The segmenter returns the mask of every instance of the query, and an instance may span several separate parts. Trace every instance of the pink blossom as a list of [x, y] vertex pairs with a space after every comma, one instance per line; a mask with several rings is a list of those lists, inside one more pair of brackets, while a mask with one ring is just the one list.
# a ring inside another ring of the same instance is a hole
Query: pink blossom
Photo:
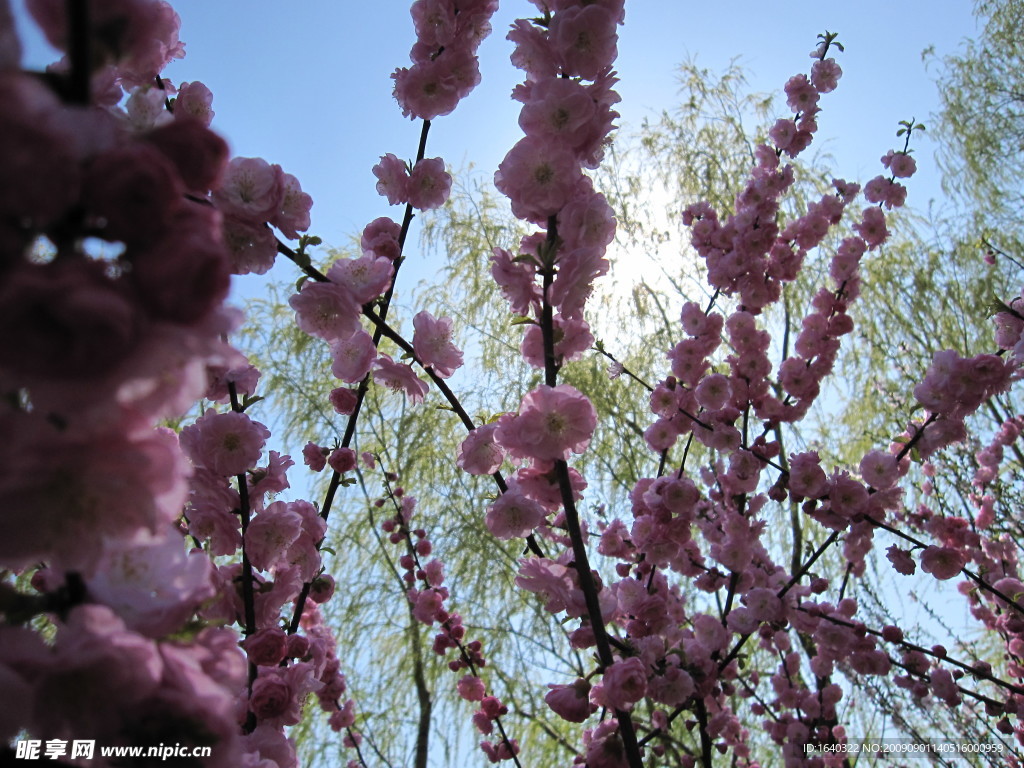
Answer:
[[[474, 71], [475, 57], [463, 58], [457, 61], [455, 55], [441, 55], [437, 59], [418, 62], [410, 68], [398, 68], [391, 77], [395, 80], [394, 94], [405, 116], [428, 120], [451, 113], [457, 105], [461, 97], [460, 90], [470, 91], [479, 79], [479, 71]], [[468, 71], [461, 73], [456, 71], [459, 66]], [[469, 86], [460, 86], [460, 80]]]
[[692, 619], [693, 629], [697, 640], [708, 653], [724, 650], [729, 639], [729, 633], [718, 618], [709, 614], [699, 614]]
[[210, 558], [200, 551], [186, 552], [183, 539], [176, 530], [167, 529], [156, 535], [139, 532], [130, 543], [109, 542], [96, 575], [88, 583], [89, 597], [114, 609], [129, 628], [146, 636], [157, 638], [179, 631], [202, 603], [214, 595]]
[[448, 46], [455, 42], [457, 11], [454, 3], [435, 0], [418, 0], [412, 4], [411, 13], [419, 42], [432, 49]]
[[298, 232], [307, 231], [311, 223], [310, 210], [313, 202], [311, 196], [303, 191], [297, 178], [291, 174], [284, 173], [282, 177], [282, 195], [279, 207], [269, 219], [269, 223], [279, 229], [286, 238], [293, 240], [298, 238]]
[[565, 610], [575, 602], [574, 592], [578, 591], [573, 582], [570, 570], [563, 565], [545, 558], [530, 557], [523, 560], [515, 582], [517, 586], [530, 592], [540, 595], [545, 602], [545, 609], [552, 613], [558, 613]]
[[220, 187], [214, 191], [213, 198], [220, 209], [250, 223], [266, 222], [280, 209], [284, 193], [283, 182], [283, 172], [279, 165], [271, 165], [261, 158], [236, 157], [229, 162], [224, 174]]
[[546, 520], [546, 512], [540, 505], [523, 494], [518, 488], [513, 486], [506, 491], [489, 507], [486, 517], [486, 526], [499, 539], [521, 538], [530, 535], [535, 528]]
[[577, 248], [562, 254], [559, 259], [559, 270], [550, 290], [550, 299], [553, 306], [557, 307], [562, 315], [571, 319], [580, 318], [586, 301], [592, 293], [594, 280], [608, 272], [609, 264], [603, 248]]
[[889, 169], [893, 175], [898, 178], [907, 178], [913, 175], [917, 170], [916, 161], [907, 152], [897, 152], [890, 150], [886, 155], [881, 158], [882, 165]]
[[335, 411], [342, 415], [348, 415], [353, 412], [357, 401], [357, 396], [355, 391], [351, 389], [343, 387], [332, 389], [329, 399]]
[[828, 491], [828, 480], [820, 465], [820, 459], [815, 451], [791, 455], [790, 463], [789, 488], [798, 496], [810, 498], [820, 498]]
[[[63, 214], [69, 206], [77, 203], [80, 197], [81, 169], [75, 149], [75, 128], [58, 119], [64, 109], [52, 91], [36, 78], [9, 76], [5, 73], [4, 81], [0, 85], [0, 97], [4, 104], [4, 113], [0, 128], [0, 163], [5, 170], [0, 182], [0, 204], [8, 215], [21, 218], [38, 226], [45, 226]], [[19, 243], [15, 248], [22, 249], [25, 243]], [[58, 13], [64, 17], [63, 6]]]
[[458, 467], [471, 474], [478, 475], [485, 475], [494, 473], [500, 467], [504, 457], [504, 451], [495, 441], [496, 421], [471, 431], [460, 446], [457, 462]]
[[341, 447], [334, 450], [327, 459], [328, 463], [335, 472], [342, 473], [352, 471], [356, 465], [356, 453], [350, 448]]
[[578, 188], [571, 199], [558, 215], [558, 233], [565, 243], [568, 250], [579, 248], [603, 248], [610, 244], [615, 237], [616, 223], [614, 212], [603, 194], [592, 192], [588, 193]]
[[589, 696], [591, 689], [590, 683], [586, 680], [580, 678], [569, 685], [562, 685], [548, 684], [550, 690], [545, 696], [545, 701], [552, 710], [560, 717], [569, 722], [582, 723], [596, 710], [596, 706], [591, 703]]
[[124, 289], [105, 278], [102, 265], [82, 259], [66, 259], [43, 265], [22, 265], [6, 273], [0, 291], [0, 363], [6, 371], [19, 375], [62, 379], [88, 377], [107, 372], [131, 354], [139, 340], [142, 309]]
[[690, 698], [695, 691], [696, 686], [690, 674], [683, 670], [669, 665], [662, 675], [656, 675], [648, 681], [648, 695], [657, 702], [673, 707], [680, 706]]
[[[178, 39], [180, 18], [167, 2], [139, 2], [132, 0], [108, 0], [89, 14], [87, 31], [91, 54], [97, 62], [116, 63], [121, 76], [127, 84], [134, 85], [151, 82], [170, 61], [184, 56], [184, 46]], [[41, 27], [51, 45], [66, 51], [70, 37], [67, 18], [60, 0], [33, 0], [28, 5], [28, 9]]]
[[391, 153], [381, 156], [380, 162], [372, 168], [372, 172], [378, 179], [376, 186], [377, 192], [388, 199], [389, 204], [394, 205], [408, 202], [409, 188], [409, 172], [406, 163]]
[[601, 723], [593, 729], [586, 730], [583, 737], [585, 748], [585, 764], [590, 768], [625, 768], [628, 764], [622, 739], [618, 731], [618, 723], [614, 717]]
[[344, 288], [360, 306], [369, 303], [385, 292], [389, 285], [395, 269], [390, 259], [373, 256], [364, 256], [356, 259], [338, 259], [327, 272], [327, 277], [334, 283]]
[[422, 210], [431, 210], [442, 206], [448, 198], [452, 183], [452, 177], [445, 170], [444, 163], [441, 158], [431, 158], [419, 160], [413, 168], [408, 181], [408, 202], [415, 208]]
[[561, 60], [564, 74], [575, 75], [595, 81], [603, 71], [611, 66], [617, 54], [617, 18], [607, 9], [596, 4], [583, 7], [573, 6], [564, 7], [553, 17], [549, 30], [549, 38], [556, 53]]
[[259, 722], [275, 726], [294, 725], [300, 721], [302, 706], [307, 695], [323, 685], [314, 678], [312, 665], [305, 662], [298, 662], [286, 667], [261, 667], [252, 687], [252, 693], [249, 700], [250, 709]]
[[536, 282], [536, 266], [522, 260], [517, 261], [509, 251], [499, 248], [493, 248], [490, 272], [492, 277], [499, 286], [505, 299], [510, 303], [511, 311], [518, 315], [527, 315], [535, 304], [539, 306], [541, 296], [541, 288]]
[[709, 410], [718, 410], [726, 404], [731, 396], [731, 389], [728, 377], [721, 374], [712, 374], [702, 378], [696, 389], [697, 402], [703, 407]]
[[102, 231], [107, 239], [118, 240], [131, 244], [147, 242], [158, 236], [171, 219], [182, 200], [185, 188], [177, 169], [168, 157], [156, 147], [142, 143], [132, 143], [125, 146], [115, 147], [95, 157], [88, 165], [84, 181], [83, 198], [86, 202], [88, 213], [104, 224]]
[[249, 524], [244, 536], [246, 553], [253, 566], [259, 570], [268, 571], [280, 564], [285, 564], [284, 558], [289, 548], [302, 535], [302, 517], [284, 502], [277, 501], [255, 516]]
[[941, 698], [949, 707], [956, 707], [961, 703], [961, 699], [958, 688], [951, 673], [947, 669], [937, 666], [932, 668], [930, 675], [932, 689], [937, 697]]
[[241, 645], [246, 652], [250, 663], [260, 666], [271, 667], [280, 663], [286, 656], [288, 645], [288, 635], [278, 627], [270, 627], [259, 630], [244, 640]]
[[527, 135], [542, 137], [555, 137], [574, 149], [584, 143], [596, 112], [595, 102], [582, 84], [572, 79], [546, 78], [534, 84], [529, 90], [529, 96], [520, 114], [519, 125]]
[[863, 512], [869, 500], [868, 492], [864, 485], [844, 471], [833, 475], [829, 492], [829, 499], [833, 510], [843, 516], [849, 518], [853, 517]]
[[596, 411], [588, 399], [574, 388], [568, 385], [553, 387], [542, 385], [522, 398], [518, 414], [507, 414], [499, 421], [496, 436], [497, 441], [513, 455], [519, 458], [532, 458], [545, 461], [566, 458], [569, 452], [581, 453], [585, 450], [596, 427]]
[[743, 602], [750, 610], [753, 617], [759, 621], [767, 621], [771, 622], [778, 621], [782, 618], [783, 610], [782, 602], [774, 589], [759, 587], [749, 590], [743, 597]]
[[326, 465], [326, 461], [327, 449], [321, 447], [309, 441], [302, 451], [305, 464], [311, 469], [316, 472], [322, 471]]
[[797, 132], [796, 123], [790, 119], [779, 119], [769, 131], [769, 137], [778, 149], [785, 151], [790, 147]]
[[156, 88], [151, 84], [145, 84], [132, 90], [131, 94], [125, 106], [128, 124], [134, 132], [141, 133], [173, 121], [173, 117], [165, 108], [165, 93], [162, 89]]
[[507, 38], [516, 45], [511, 57], [513, 65], [525, 71], [530, 80], [538, 81], [555, 76], [559, 67], [555, 51], [545, 31], [523, 19], [518, 19], [513, 24]]
[[643, 661], [635, 656], [615, 662], [605, 669], [600, 686], [591, 691], [591, 696], [601, 705], [616, 710], [627, 710], [635, 703], [644, 697], [647, 691], [647, 669]]
[[331, 344], [332, 365], [331, 370], [335, 377], [347, 383], [354, 383], [363, 379], [370, 371], [377, 354], [377, 349], [370, 334], [360, 328], [350, 336], [334, 340]]
[[196, 469], [192, 476], [192, 490], [186, 515], [189, 521], [189, 533], [201, 541], [209, 540], [212, 555], [231, 555], [241, 546], [240, 519], [230, 511], [239, 508], [239, 499], [237, 491], [230, 487], [228, 479], [205, 469]]
[[297, 323], [304, 332], [329, 341], [333, 341], [350, 337], [360, 329], [360, 307], [346, 288], [333, 282], [305, 282], [300, 292], [289, 297], [289, 305], [295, 310]]
[[896, 482], [899, 476], [899, 468], [895, 457], [890, 453], [874, 450], [864, 456], [860, 464], [860, 474], [866, 482], [877, 490], [882, 490], [892, 487]]
[[327, 573], [323, 573], [318, 576], [311, 582], [310, 591], [310, 597], [315, 603], [320, 604], [326, 603], [335, 594], [336, 583], [333, 577]]
[[174, 113], [174, 119], [179, 120], [189, 118], [195, 119], [203, 125], [209, 127], [215, 114], [212, 108], [212, 93], [209, 88], [199, 81], [183, 82], [178, 88], [178, 93], [173, 101]]
[[549, 216], [556, 214], [568, 201], [574, 189], [582, 177], [581, 170], [572, 153], [562, 145], [534, 137], [528, 136], [519, 141], [507, 154], [495, 174], [495, 186], [511, 200], [513, 214], [520, 218], [539, 224], [545, 224]]
[[916, 571], [916, 563], [912, 557], [910, 550], [904, 550], [895, 545], [891, 545], [887, 550], [887, 558], [897, 572], [906, 575], [913, 575]]
[[231, 411], [220, 414], [210, 409], [193, 424], [183, 429], [181, 435], [182, 447], [196, 465], [207, 468], [219, 475], [226, 476], [240, 475], [257, 464], [266, 440], [271, 433], [263, 424], [253, 421], [244, 413]]
[[[38, 659], [33, 688], [37, 704], [29, 726], [33, 732], [68, 735], [69, 728], [83, 728], [99, 737], [116, 734], [116, 729], [124, 720], [124, 713], [140, 706], [157, 694], [164, 672], [164, 665], [155, 642], [127, 629], [123, 621], [106, 606], [91, 604], [74, 607], [57, 632], [57, 636], [45, 665]], [[87, 708], [80, 705], [83, 699], [91, 702]]]
[[904, 206], [907, 191], [904, 186], [883, 176], [877, 176], [868, 182], [864, 188], [865, 199], [873, 203], [881, 203], [888, 209]]
[[484, 698], [485, 692], [485, 687], [483, 681], [478, 677], [474, 675], [466, 675], [459, 680], [457, 684], [458, 693], [461, 698], [467, 701], [480, 701]]
[[960, 551], [951, 547], [942, 547], [930, 546], [925, 548], [920, 557], [922, 570], [932, 575], [939, 580], [947, 580], [958, 576], [965, 564], [964, 557]]
[[[560, 364], [580, 358], [582, 354], [592, 347], [594, 339], [589, 326], [582, 318], [566, 318], [557, 313], [553, 319], [555, 331], [554, 353], [556, 361]], [[537, 368], [544, 368], [543, 332], [539, 325], [530, 325], [525, 332], [520, 350], [525, 360]]]
[[863, 211], [863, 219], [854, 225], [854, 229], [864, 240], [870, 249], [874, 249], [883, 243], [888, 237], [889, 233], [886, 226], [884, 213], [879, 208], [868, 208]]
[[413, 603], [413, 612], [414, 618], [424, 624], [430, 626], [434, 623], [436, 615], [442, 608], [444, 599], [444, 594], [438, 589], [430, 588], [416, 593], [412, 599]]
[[254, 509], [259, 510], [264, 507], [264, 495], [280, 493], [290, 487], [287, 477], [287, 470], [295, 465], [290, 456], [284, 455], [271, 449], [268, 453], [267, 465], [258, 467], [248, 473], [249, 477], [249, 493]]
[[410, 366], [393, 361], [389, 355], [380, 355], [374, 364], [374, 379], [395, 391], [403, 391], [412, 403], [422, 402], [429, 389], [428, 385], [417, 377]]
[[146, 142], [155, 146], [172, 162], [188, 190], [204, 196], [213, 187], [218, 185], [229, 156], [228, 146], [222, 138], [210, 130], [198, 120], [180, 118], [144, 136]]
[[805, 75], [800, 74], [792, 77], [788, 80], [784, 87], [787, 98], [787, 104], [793, 112], [803, 113], [816, 107], [819, 97], [818, 92]]
[[452, 330], [452, 320], [448, 316], [436, 320], [429, 312], [421, 311], [413, 319], [414, 331], [413, 346], [417, 356], [424, 366], [431, 367], [440, 378], [449, 378], [463, 363], [463, 353], [451, 342]]
[[261, 224], [254, 224], [229, 214], [223, 218], [223, 235], [224, 243], [230, 253], [232, 265], [231, 270], [233, 274], [265, 274], [273, 267], [277, 252], [277, 246], [272, 230]]
[[819, 93], [828, 93], [832, 91], [837, 87], [838, 81], [842, 75], [842, 71], [835, 59], [831, 58], [817, 60], [813, 63], [811, 69], [811, 83]]
[[131, 271], [130, 279], [152, 316], [177, 323], [193, 324], [206, 317], [224, 301], [230, 286], [231, 258], [226, 249], [218, 242], [219, 218], [211, 207], [187, 203], [178, 209], [170, 223], [174, 235], [161, 238], [144, 248], [134, 249], [130, 257]]
[[360, 246], [364, 254], [380, 258], [385, 258], [393, 262], [400, 254], [399, 238], [401, 229], [397, 223], [386, 217], [380, 217], [366, 226], [361, 235]]

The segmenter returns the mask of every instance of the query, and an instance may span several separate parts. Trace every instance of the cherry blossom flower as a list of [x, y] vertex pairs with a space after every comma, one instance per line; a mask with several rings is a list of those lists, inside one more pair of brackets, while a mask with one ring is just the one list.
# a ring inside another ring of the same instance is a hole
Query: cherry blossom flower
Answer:
[[457, 466], [468, 473], [476, 475], [484, 475], [491, 474], [497, 471], [504, 459], [504, 451], [495, 441], [496, 421], [471, 431], [461, 444], [457, 460]]
[[444, 161], [440, 158], [425, 158], [417, 162], [413, 168], [408, 180], [408, 202], [415, 208], [422, 210], [431, 210], [442, 206], [448, 198], [452, 183], [452, 177], [445, 170]]
[[959, 575], [965, 564], [963, 554], [958, 550], [951, 547], [943, 547], [929, 546], [924, 549], [920, 557], [922, 570], [930, 574], [939, 580], [948, 580]]
[[431, 367], [440, 378], [449, 378], [463, 363], [463, 353], [451, 342], [452, 330], [452, 319], [447, 317], [436, 319], [428, 312], [422, 310], [413, 318], [414, 331], [413, 346], [417, 356], [424, 365]]
[[410, 366], [393, 361], [390, 356], [381, 354], [374, 363], [374, 379], [395, 391], [403, 391], [412, 403], [422, 402], [429, 389], [428, 385], [417, 377]]
[[559, 144], [528, 136], [519, 141], [509, 152], [499, 166], [494, 179], [495, 186], [511, 200], [513, 215], [540, 225], [546, 223], [548, 217], [557, 213], [569, 200], [573, 190], [582, 178], [582, 173], [571, 151]]
[[596, 426], [596, 413], [590, 401], [577, 390], [569, 385], [560, 385], [556, 387], [542, 385], [522, 398], [519, 414], [507, 414], [499, 421], [496, 436], [497, 441], [511, 454], [519, 458], [534, 458], [542, 461], [566, 458], [569, 452], [581, 453], [586, 448]]
[[545, 696], [545, 701], [548, 705], [558, 716], [567, 721], [577, 723], [585, 722], [597, 708], [590, 700], [591, 684], [580, 677], [570, 685], [562, 685], [548, 684], [550, 690]]
[[409, 173], [406, 163], [391, 153], [381, 156], [380, 162], [372, 168], [373, 173], [378, 179], [376, 186], [377, 192], [387, 198], [390, 205], [395, 205], [408, 202], [409, 186]]
[[331, 342], [331, 352], [332, 360], [331, 371], [335, 377], [347, 383], [355, 383], [364, 378], [371, 369], [377, 354], [377, 349], [370, 334], [359, 328], [350, 336], [337, 339]]
[[527, 536], [546, 519], [546, 511], [536, 502], [527, 497], [516, 487], [509, 487], [489, 508], [486, 517], [486, 526], [498, 539], [522, 538]]
[[231, 411], [220, 414], [210, 409], [193, 424], [183, 429], [181, 435], [182, 447], [196, 466], [207, 468], [221, 476], [233, 476], [242, 474], [248, 469], [255, 467], [270, 432], [263, 424], [253, 421], [244, 413]]

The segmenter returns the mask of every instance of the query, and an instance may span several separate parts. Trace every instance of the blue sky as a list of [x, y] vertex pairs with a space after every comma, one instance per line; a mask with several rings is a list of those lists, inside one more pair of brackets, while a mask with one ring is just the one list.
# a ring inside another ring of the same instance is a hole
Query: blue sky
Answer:
[[[378, 215], [401, 213], [376, 194], [370, 167], [386, 152], [410, 158], [415, 152], [419, 124], [403, 117], [391, 95], [391, 71], [407, 64], [413, 32], [406, 1], [345, 2], [318, 0], [284, 3], [277, 0], [180, 0], [174, 4], [180, 15], [187, 56], [165, 70], [175, 83], [200, 79], [214, 91], [215, 129], [227, 138], [235, 155], [263, 157], [297, 176], [314, 200], [312, 232], [337, 245]], [[922, 61], [921, 51], [933, 45], [939, 55], [954, 52], [962, 38], [975, 32], [968, 0], [927, 3], [869, 0], [841, 3], [818, 0], [789, 0], [784, 4], [742, 1], [697, 4], [673, 0], [631, 0], [621, 32], [619, 62], [622, 123], [638, 125], [642, 118], [676, 103], [675, 67], [691, 55], [711, 70], [721, 70], [735, 57], [749, 69], [754, 90], [779, 92], [788, 76], [807, 69], [818, 32], [838, 31], [847, 51], [838, 57], [845, 73], [838, 90], [822, 102], [821, 132], [837, 161], [836, 176], [865, 181], [880, 170], [878, 158], [895, 143], [896, 122], [915, 117], [925, 122], [937, 104], [936, 88]], [[520, 135], [516, 121], [519, 105], [508, 98], [520, 75], [508, 61], [512, 45], [504, 38], [512, 19], [536, 10], [525, 0], [502, 0], [491, 37], [481, 47], [483, 83], [452, 115], [434, 121], [427, 156], [441, 156], [456, 169], [471, 162], [489, 174]], [[910, 202], [923, 208], [938, 191], [928, 144], [919, 144], [920, 175], [910, 183]], [[55, 57], [24, 23], [26, 37], [25, 65], [41, 68]], [[23, 0], [11, 0], [20, 21], [24, 22]]]

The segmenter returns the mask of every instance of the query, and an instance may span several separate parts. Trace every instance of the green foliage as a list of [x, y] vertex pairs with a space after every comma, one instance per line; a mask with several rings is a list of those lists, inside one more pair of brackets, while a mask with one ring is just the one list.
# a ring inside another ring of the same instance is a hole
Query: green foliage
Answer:
[[972, 39], [965, 39], [961, 53], [940, 60], [942, 107], [936, 129], [943, 143], [944, 186], [978, 213], [979, 220], [988, 222], [992, 230], [1004, 234], [1000, 225], [1007, 222], [1017, 229], [1024, 197], [1024, 154], [1020, 151], [1024, 141], [1024, 45], [1020, 33], [1024, 20], [1024, 4], [1018, 0], [977, 0], [975, 10], [980, 32]]

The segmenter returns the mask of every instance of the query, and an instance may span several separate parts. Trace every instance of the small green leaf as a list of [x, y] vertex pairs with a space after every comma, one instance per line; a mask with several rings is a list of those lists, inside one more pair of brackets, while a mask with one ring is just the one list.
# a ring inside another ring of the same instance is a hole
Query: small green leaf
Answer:
[[265, 397], [260, 395], [251, 396], [246, 394], [243, 399], [241, 406], [241, 410], [244, 411], [252, 405], [265, 399]]

